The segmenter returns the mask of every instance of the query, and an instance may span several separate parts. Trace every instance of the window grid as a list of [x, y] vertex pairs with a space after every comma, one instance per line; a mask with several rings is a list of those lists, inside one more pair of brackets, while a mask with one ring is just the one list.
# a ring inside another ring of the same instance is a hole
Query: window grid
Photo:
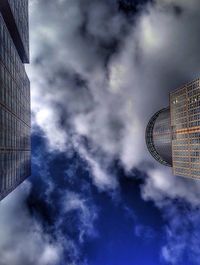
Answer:
[[[30, 83], [25, 71], [25, 68], [20, 58], [1, 14], [0, 15], [0, 129], [0, 200], [4, 197], [23, 181], [27, 177], [29, 176], [31, 171], [30, 164], [31, 156], [30, 151], [31, 147], [30, 136], [30, 129], [31, 125], [30, 114]], [[23, 2], [22, 0], [12, 1], [18, 3]]]
[[174, 174], [184, 176], [195, 178], [200, 178], [200, 113], [200, 80], [198, 79], [186, 85], [180, 89], [170, 93], [170, 107], [171, 115], [172, 137], [172, 147], [173, 169]]

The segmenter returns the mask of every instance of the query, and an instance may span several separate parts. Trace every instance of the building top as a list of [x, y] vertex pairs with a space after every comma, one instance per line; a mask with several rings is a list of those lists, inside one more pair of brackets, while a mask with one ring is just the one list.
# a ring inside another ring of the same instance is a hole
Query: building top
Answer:
[[29, 34], [28, 13], [28, 0], [0, 0], [0, 10], [1, 12], [9, 32], [12, 38], [17, 50], [20, 57], [23, 63], [29, 63]]

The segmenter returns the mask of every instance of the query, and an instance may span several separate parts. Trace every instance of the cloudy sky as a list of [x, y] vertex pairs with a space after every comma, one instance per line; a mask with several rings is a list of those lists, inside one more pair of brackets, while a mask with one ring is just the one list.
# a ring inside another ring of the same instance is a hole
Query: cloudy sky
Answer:
[[154, 112], [168, 105], [168, 93], [177, 87], [198, 77], [200, 72], [200, 55], [199, 51], [200, 35], [200, 0], [192, 0], [30, 0], [30, 34], [31, 64], [26, 68], [31, 81], [32, 106], [32, 176], [0, 203], [0, 265], [158, 265], [162, 264], [183, 265], [199, 265], [200, 253], [200, 182], [172, 176], [171, 169], [160, 165], [151, 157], [146, 148], [144, 138], [146, 124]]

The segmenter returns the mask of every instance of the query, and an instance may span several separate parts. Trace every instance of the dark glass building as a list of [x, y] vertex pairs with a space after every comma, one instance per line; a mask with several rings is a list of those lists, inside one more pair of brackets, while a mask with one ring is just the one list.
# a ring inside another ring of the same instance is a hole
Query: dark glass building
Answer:
[[29, 41], [28, 18], [28, 0], [0, 0], [0, 200], [3, 198], [14, 189], [27, 177], [31, 175], [30, 160], [30, 128], [31, 124], [30, 117], [30, 84], [25, 70], [24, 63], [29, 63]]
[[146, 133], [146, 141], [148, 149], [154, 158], [162, 164], [173, 167], [173, 174], [193, 178], [200, 178], [200, 78], [185, 85], [170, 93], [170, 107], [157, 112], [150, 120], [147, 126]]

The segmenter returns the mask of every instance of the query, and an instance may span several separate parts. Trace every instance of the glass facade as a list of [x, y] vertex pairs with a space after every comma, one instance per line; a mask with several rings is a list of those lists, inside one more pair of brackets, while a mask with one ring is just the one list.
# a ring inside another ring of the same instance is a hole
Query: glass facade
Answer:
[[24, 63], [28, 63], [29, 61], [29, 33], [28, 12], [28, 0], [0, 0], [0, 11], [3, 18], [6, 24], [6, 26], [13, 41], [20, 57], [22, 62]]
[[195, 178], [200, 178], [200, 80], [198, 79], [188, 84], [171, 93], [170, 94], [171, 126], [172, 124], [172, 141], [173, 171], [175, 175], [177, 175]]
[[[21, 59], [20, 54], [12, 38], [3, 15], [0, 12], [0, 129], [0, 200], [19, 185], [23, 180], [31, 174], [30, 161], [30, 129], [31, 125], [30, 114], [30, 85], [29, 80], [26, 74], [24, 66]], [[22, 8], [20, 16], [24, 13]], [[22, 2], [20, 1], [10, 1], [13, 2]], [[26, 17], [27, 21], [28, 17]]]
[[28, 0], [7, 0], [12, 11], [13, 17], [14, 15], [15, 22], [17, 26], [21, 39], [23, 43], [24, 48], [28, 58], [29, 56], [29, 32], [28, 13]]

